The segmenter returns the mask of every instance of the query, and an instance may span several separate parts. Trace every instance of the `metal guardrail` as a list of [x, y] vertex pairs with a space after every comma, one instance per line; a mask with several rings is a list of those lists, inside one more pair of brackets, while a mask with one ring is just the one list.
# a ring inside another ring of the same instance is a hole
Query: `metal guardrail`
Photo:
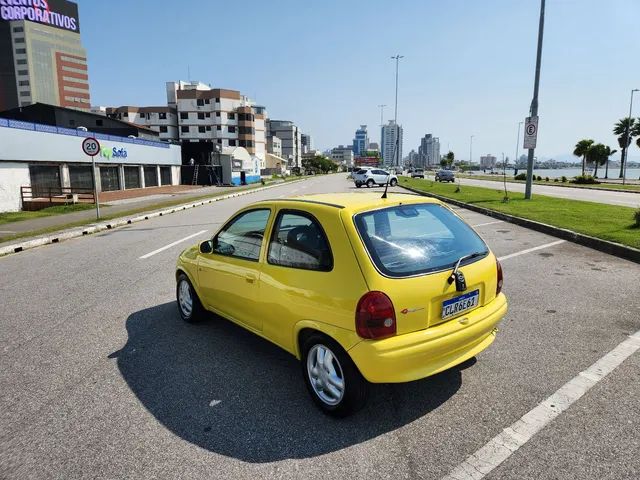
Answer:
[[95, 203], [94, 191], [91, 189], [68, 187], [43, 187], [21, 186], [20, 190], [23, 208], [25, 210], [38, 210], [49, 206], [80, 203]]

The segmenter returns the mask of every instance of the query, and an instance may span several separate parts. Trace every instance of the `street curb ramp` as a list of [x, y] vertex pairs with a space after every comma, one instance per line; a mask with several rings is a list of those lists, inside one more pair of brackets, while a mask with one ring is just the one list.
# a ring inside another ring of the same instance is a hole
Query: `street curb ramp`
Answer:
[[62, 230], [48, 235], [8, 245], [0, 248], [0, 257], [20, 252], [37, 247], [61, 242], [67, 240], [131, 224], [200, 206], [231, 198], [266, 190], [283, 185], [288, 185], [306, 180], [307, 179], [301, 179], [288, 182], [282, 182], [257, 188], [244, 190], [193, 202], [189, 202], [164, 209], [155, 211], [150, 210], [151, 213], [142, 213], [132, 217], [122, 217], [95, 224], [91, 224], [66, 230]]
[[443, 202], [457, 206], [501, 220], [521, 226], [553, 236], [575, 243], [609, 254], [629, 260], [640, 264], [640, 249], [635, 248], [589, 236], [565, 229], [535, 221], [515, 216], [445, 197], [440, 195], [431, 193], [405, 186], [398, 185], [405, 189], [423, 196], [435, 198]]

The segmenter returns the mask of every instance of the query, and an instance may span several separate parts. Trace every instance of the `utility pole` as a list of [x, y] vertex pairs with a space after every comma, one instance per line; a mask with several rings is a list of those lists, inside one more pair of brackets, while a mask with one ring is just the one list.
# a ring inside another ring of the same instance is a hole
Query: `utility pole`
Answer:
[[402, 55], [397, 54], [390, 59], [396, 59], [395, 91], [395, 109], [394, 113], [395, 133], [395, 139], [394, 158], [392, 161], [394, 165], [400, 164], [397, 157], [399, 152], [399, 130], [397, 122], [398, 91], [398, 79], [399, 63], [399, 59], [404, 58]]
[[625, 152], [625, 158], [622, 159], [623, 163], [623, 177], [622, 175], [623, 180], [622, 184], [625, 185], [626, 183], [626, 173], [628, 161], [628, 152], [630, 145], [630, 135], [632, 116], [632, 112], [633, 98], [634, 92], [640, 91], [639, 89], [632, 89], [631, 94], [629, 114], [628, 118], [629, 122], [626, 129], [625, 144], [626, 145]]
[[469, 159], [470, 165], [472, 162], [472, 148], [474, 135], [471, 135], [470, 138], [470, 161]]
[[[538, 117], [538, 97], [542, 50], [543, 40], [545, 5], [545, 0], [541, 0], [537, 49], [534, 87], [534, 91], [530, 109], [530, 117]], [[525, 199], [531, 199], [532, 193], [532, 181], [534, 161], [535, 148], [530, 148], [528, 151], [527, 174], [526, 178]]]

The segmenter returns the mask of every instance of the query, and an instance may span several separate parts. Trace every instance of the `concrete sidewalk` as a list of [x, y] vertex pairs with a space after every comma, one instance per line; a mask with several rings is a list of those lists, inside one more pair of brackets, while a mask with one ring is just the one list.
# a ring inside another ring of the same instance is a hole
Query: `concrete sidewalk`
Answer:
[[[221, 195], [234, 191], [239, 191], [262, 185], [255, 184], [244, 186], [224, 187], [210, 186], [190, 189], [182, 191], [163, 194], [154, 194], [147, 196], [114, 200], [106, 205], [102, 205], [102, 197], [100, 209], [101, 216], [106, 216], [141, 208], [147, 207], [151, 210], [161, 208], [159, 204], [169, 201], [188, 201], [189, 198], [209, 195], [214, 196]], [[66, 225], [77, 222], [97, 220], [95, 209], [91, 209], [56, 215], [8, 223], [0, 225], [0, 235], [11, 235], [37, 231], [45, 229], [58, 227], [62, 228]], [[0, 243], [0, 246], [15, 242], [15, 240]]]

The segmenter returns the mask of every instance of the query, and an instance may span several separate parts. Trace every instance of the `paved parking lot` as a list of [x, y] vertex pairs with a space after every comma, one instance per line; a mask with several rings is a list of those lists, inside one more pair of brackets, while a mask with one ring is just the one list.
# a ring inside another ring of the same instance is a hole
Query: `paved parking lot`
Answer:
[[[640, 341], [628, 338], [640, 330], [639, 265], [465, 210], [458, 210], [502, 259], [510, 310], [493, 345], [472, 362], [416, 383], [374, 386], [367, 408], [344, 421], [326, 417], [315, 409], [303, 385], [298, 362], [282, 350], [219, 318], [191, 326], [180, 321], [174, 300], [174, 264], [180, 249], [205, 238], [242, 205], [263, 198], [353, 189], [342, 175], [332, 175], [235, 198], [102, 233], [36, 249], [0, 259], [0, 478], [353, 478], [483, 478], [501, 479], [638, 478], [640, 467], [640, 356], [636, 351]], [[494, 469], [487, 467], [501, 452], [486, 453], [497, 444], [493, 440], [569, 382], [605, 356], [625, 341], [628, 355], [605, 376], [594, 374], [588, 389], [528, 438], [522, 437]], [[191, 235], [189, 240], [166, 247]]]

